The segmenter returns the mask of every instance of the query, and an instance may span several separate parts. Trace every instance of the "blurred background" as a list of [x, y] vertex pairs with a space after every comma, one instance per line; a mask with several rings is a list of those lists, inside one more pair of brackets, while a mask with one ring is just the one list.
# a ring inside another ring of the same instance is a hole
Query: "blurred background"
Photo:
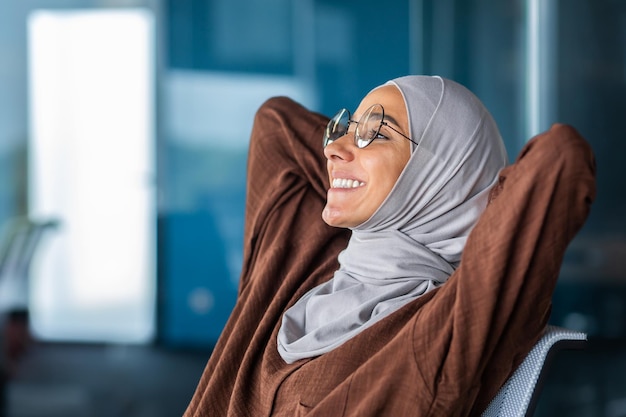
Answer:
[[3, 0], [0, 4], [0, 296], [3, 380], [1, 412], [8, 416], [175, 416], [183, 413], [212, 348], [234, 304], [241, 261], [248, 137], [256, 108], [270, 96], [287, 95], [328, 116], [341, 107], [354, 108], [371, 87], [405, 74], [439, 74], [464, 84], [479, 96], [497, 120], [512, 160], [528, 139], [556, 122], [571, 123], [591, 142], [598, 162], [598, 197], [588, 222], [568, 250], [554, 299], [552, 323], [588, 332], [588, 349], [559, 355], [549, 373], [536, 415], [626, 417], [626, 184], [624, 119], [626, 115], [626, 2], [615, 0], [392, 0], [383, 3], [364, 0]]

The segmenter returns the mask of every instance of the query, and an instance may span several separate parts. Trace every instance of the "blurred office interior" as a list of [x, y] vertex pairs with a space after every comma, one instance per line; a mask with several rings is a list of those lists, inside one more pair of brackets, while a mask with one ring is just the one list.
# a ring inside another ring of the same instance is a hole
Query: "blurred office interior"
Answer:
[[597, 156], [599, 193], [588, 222], [568, 249], [555, 295], [551, 323], [587, 332], [589, 339], [586, 350], [561, 353], [552, 365], [535, 415], [626, 417], [626, 146], [623, 124], [626, 113], [626, 2], [615, 0], [394, 0], [383, 2], [342, 0], [4, 0], [0, 5], [0, 303], [4, 322], [2, 336], [7, 380], [3, 389], [6, 416], [175, 416], [183, 412], [235, 300], [242, 253], [247, 141], [256, 108], [270, 96], [287, 95], [328, 116], [341, 107], [353, 109], [370, 88], [404, 74], [438, 74], [461, 82], [481, 97], [498, 123], [512, 160], [528, 139], [556, 122], [571, 123], [589, 140]]

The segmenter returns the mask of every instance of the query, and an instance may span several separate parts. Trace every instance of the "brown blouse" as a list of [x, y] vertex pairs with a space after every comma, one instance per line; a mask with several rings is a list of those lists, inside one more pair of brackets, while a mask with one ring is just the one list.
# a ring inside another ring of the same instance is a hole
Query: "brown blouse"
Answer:
[[328, 227], [321, 219], [328, 182], [321, 146], [322, 131], [328, 119], [307, 110], [286, 97], [269, 99], [257, 113], [250, 143], [248, 173], [244, 260], [238, 301], [189, 404], [185, 417], [268, 416], [458, 416], [479, 415], [493, 396], [538, 339], [549, 318], [551, 299], [566, 246], [585, 221], [595, 194], [595, 166], [591, 148], [571, 126], [557, 125], [528, 142], [515, 163], [503, 170], [488, 207], [469, 237], [460, 266], [444, 286], [419, 298], [332, 351], [321, 356], [286, 364], [277, 352], [276, 339], [283, 312], [311, 288], [330, 278], [338, 266], [337, 256], [349, 240], [349, 231]]

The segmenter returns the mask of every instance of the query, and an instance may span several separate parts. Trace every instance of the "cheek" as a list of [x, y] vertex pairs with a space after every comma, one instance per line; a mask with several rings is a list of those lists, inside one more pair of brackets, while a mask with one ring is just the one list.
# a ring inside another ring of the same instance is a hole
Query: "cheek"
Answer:
[[402, 153], [394, 153], [393, 157], [389, 158], [386, 164], [381, 169], [381, 179], [380, 202], [382, 202], [387, 196], [395, 185], [399, 177], [408, 161], [408, 156]]
[[388, 158], [383, 161], [379, 160], [370, 162], [368, 169], [371, 188], [370, 199], [370, 203], [378, 207], [387, 196], [395, 184], [402, 169], [398, 170], [397, 165], [393, 163]]
[[410, 142], [405, 141], [400, 149], [393, 155], [395, 156], [394, 160], [390, 166], [390, 170], [393, 171], [393, 181], [395, 185], [395, 183], [403, 171], [411, 157], [411, 151]]
[[393, 186], [404, 169], [410, 157], [410, 149], [407, 149], [405, 153], [403, 149], [399, 149], [389, 153], [386, 158], [376, 161], [376, 167], [371, 167], [376, 171], [378, 176], [388, 185]]

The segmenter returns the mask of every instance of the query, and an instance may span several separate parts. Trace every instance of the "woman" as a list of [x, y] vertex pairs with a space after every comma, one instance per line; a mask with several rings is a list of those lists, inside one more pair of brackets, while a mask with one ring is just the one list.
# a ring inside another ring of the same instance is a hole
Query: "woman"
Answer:
[[[467, 90], [454, 82], [436, 77], [403, 77], [372, 91], [363, 100], [346, 130], [342, 113], [330, 121], [285, 98], [270, 99], [258, 112], [250, 146], [244, 259], [239, 298], [185, 415], [190, 416], [405, 416], [437, 416], [478, 415], [537, 340], [548, 319], [550, 300], [565, 247], [586, 218], [594, 192], [593, 161], [589, 147], [571, 128], [557, 126], [529, 143], [516, 163], [504, 169], [504, 150], [495, 124], [480, 102]], [[324, 154], [318, 148], [323, 135]], [[485, 209], [490, 193], [493, 200]]]

